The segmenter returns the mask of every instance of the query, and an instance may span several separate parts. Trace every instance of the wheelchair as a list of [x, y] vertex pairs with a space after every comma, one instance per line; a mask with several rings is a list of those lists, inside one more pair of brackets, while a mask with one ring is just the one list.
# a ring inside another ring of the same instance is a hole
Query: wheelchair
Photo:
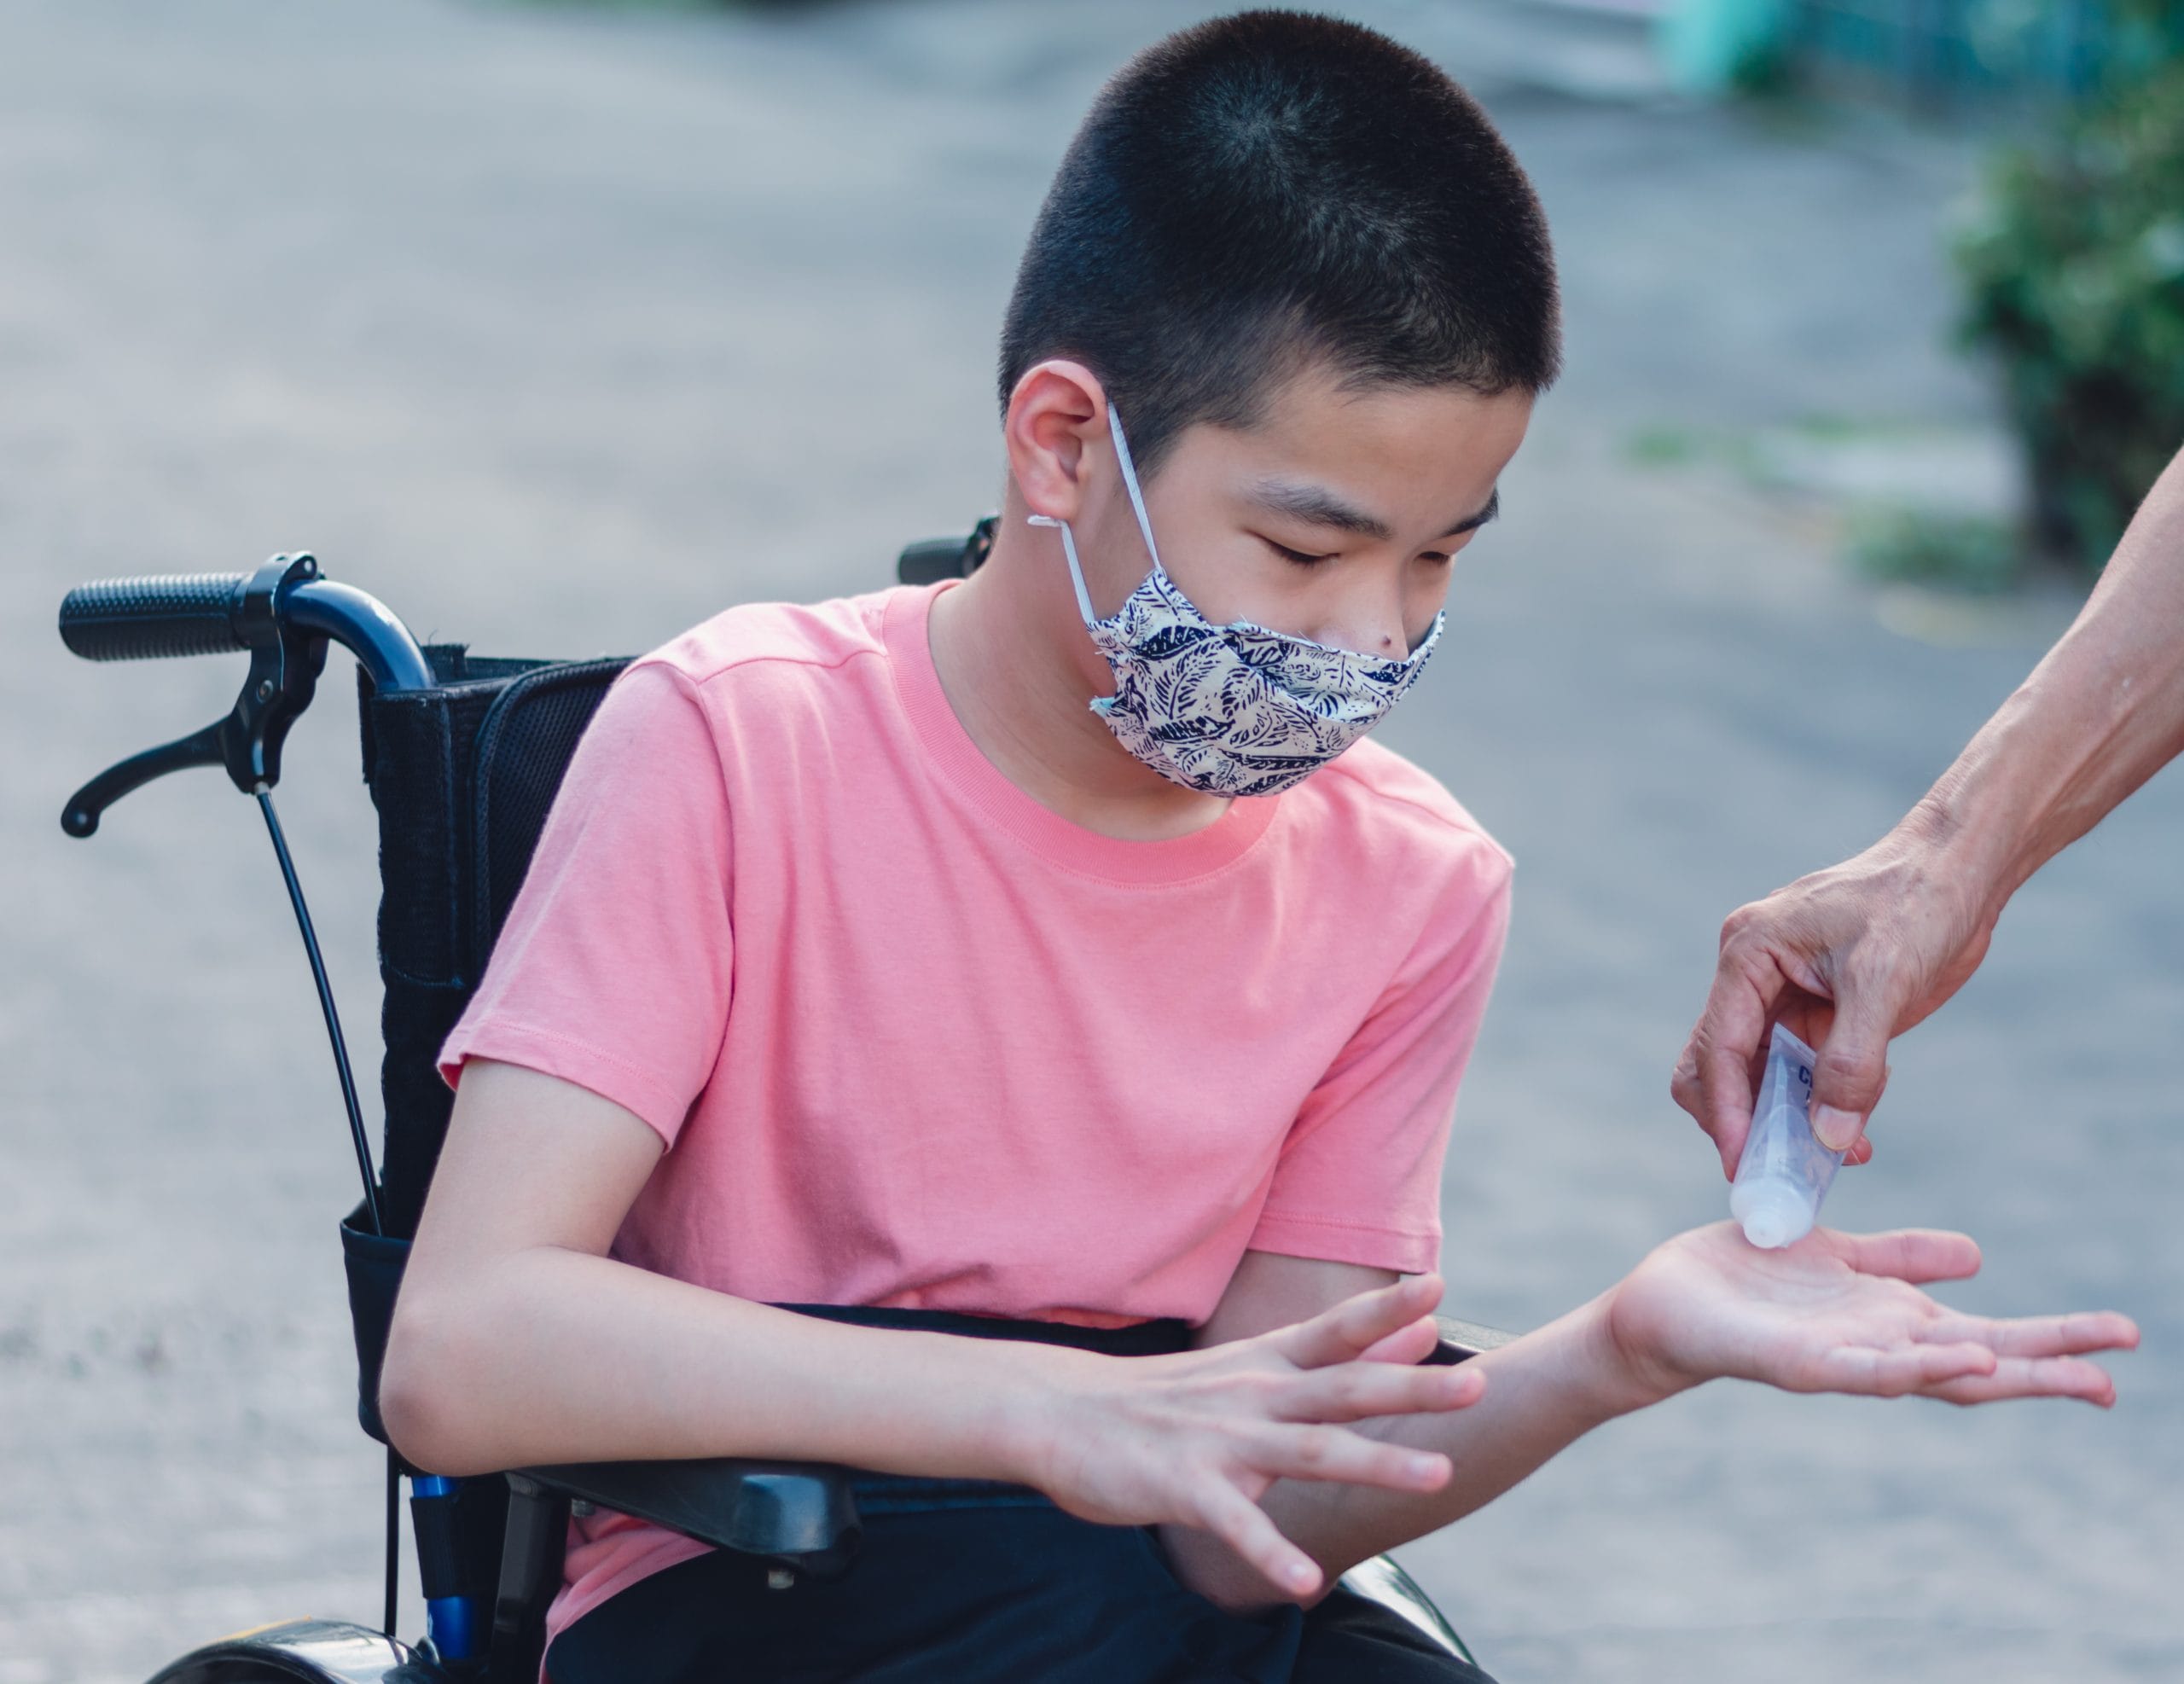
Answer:
[[[456, 1480], [410, 1466], [388, 1443], [375, 1401], [381, 1357], [402, 1271], [452, 1106], [434, 1058], [480, 979], [576, 743], [626, 657], [561, 661], [473, 655], [464, 643], [418, 644], [395, 615], [367, 593], [327, 578], [309, 554], [278, 555], [251, 572], [101, 580], [70, 590], [60, 608], [61, 636], [73, 653], [94, 661], [246, 653], [250, 666], [231, 712], [205, 729], [120, 761], [74, 793], [61, 816], [68, 835], [90, 838], [111, 804], [154, 778], [194, 765], [218, 766], [260, 806], [310, 962], [338, 1075], [363, 1196], [339, 1224], [358, 1368], [358, 1425], [386, 1449], [386, 1594], [381, 1627], [304, 1618], [234, 1633], [186, 1653], [154, 1675], [152, 1684], [537, 1684], [546, 1607], [559, 1588], [571, 1509], [585, 1504], [633, 1515], [764, 1562], [770, 1587], [854, 1572], [861, 1525], [844, 1468], [729, 1459], [544, 1466]], [[379, 826], [383, 1132], [375, 1166], [338, 1013], [305, 901], [271, 799], [287, 733], [311, 702], [331, 642], [356, 657], [363, 769]], [[1383, 1556], [1351, 1569], [1341, 1582], [1397, 1613], [1453, 1656], [1472, 1659], [1456, 1632], [1398, 1565]], [[915, 543], [900, 554], [898, 579], [916, 585], [973, 571], [991, 545], [990, 515], [967, 537]], [[396, 1637], [401, 1487], [406, 1479], [427, 1629], [410, 1642]], [[1444, 1317], [1434, 1362], [1460, 1362], [1511, 1336]]]

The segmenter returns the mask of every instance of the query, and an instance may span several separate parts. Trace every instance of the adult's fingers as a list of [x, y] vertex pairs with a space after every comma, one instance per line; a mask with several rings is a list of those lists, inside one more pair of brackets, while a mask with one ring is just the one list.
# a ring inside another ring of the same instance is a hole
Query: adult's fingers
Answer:
[[1740, 933], [1752, 909], [1743, 909], [1725, 924], [1722, 950], [1707, 1003], [1692, 1033], [1671, 1087], [1672, 1095], [1715, 1141], [1726, 1176], [1732, 1176], [1749, 1129], [1755, 1098], [1751, 1067], [1767, 1033], [1770, 1014], [1787, 981], [1771, 957]]
[[1980, 1249], [1970, 1236], [1952, 1231], [1931, 1229], [1902, 1229], [1867, 1234], [1824, 1228], [1817, 1234], [1824, 1247], [1858, 1273], [1897, 1279], [1915, 1284], [1940, 1280], [1966, 1279], [1977, 1274], [1981, 1264]]
[[1279, 1330], [1269, 1336], [1276, 1350], [1300, 1368], [1314, 1368], [1352, 1360], [1407, 1324], [1429, 1315], [1439, 1301], [1443, 1286], [1437, 1273], [1403, 1278], [1387, 1286], [1356, 1294], [1310, 1319]]
[[2081, 1399], [2105, 1408], [2113, 1405], [2116, 1395], [2113, 1378], [2098, 1365], [2077, 1356], [2005, 1357], [1999, 1360], [1992, 1374], [1966, 1376], [1921, 1388], [1924, 1395], [1960, 1404], [1972, 1404], [2027, 1397], [2066, 1397]]
[[1470, 1367], [1416, 1367], [1362, 1361], [1312, 1370], [1285, 1385], [1273, 1410], [1277, 1419], [1292, 1421], [1344, 1422], [1378, 1416], [1453, 1410], [1475, 1402], [1484, 1391], [1485, 1375]]
[[1846, 1152], [1860, 1137], [1886, 1083], [1886, 1053], [1902, 1006], [1902, 988], [1895, 977], [1885, 973], [1868, 977], [1860, 969], [1848, 967], [1833, 979], [1833, 1019], [1824, 1039], [1816, 1050], [1811, 1118], [1815, 1135], [1828, 1150]]

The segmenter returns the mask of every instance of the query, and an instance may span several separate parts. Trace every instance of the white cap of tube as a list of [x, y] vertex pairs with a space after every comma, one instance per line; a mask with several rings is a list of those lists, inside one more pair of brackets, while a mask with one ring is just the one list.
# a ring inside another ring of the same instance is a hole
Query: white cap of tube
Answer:
[[1778, 1249], [1794, 1244], [1811, 1231], [1816, 1218], [1816, 1205], [1808, 1188], [1793, 1182], [1769, 1176], [1740, 1182], [1734, 1188], [1730, 1201], [1732, 1216], [1740, 1223], [1748, 1242], [1761, 1249]]

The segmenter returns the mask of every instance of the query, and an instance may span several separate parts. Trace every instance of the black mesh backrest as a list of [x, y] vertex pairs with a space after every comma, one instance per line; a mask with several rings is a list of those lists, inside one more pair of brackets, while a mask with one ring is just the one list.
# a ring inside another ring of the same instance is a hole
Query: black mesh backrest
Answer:
[[385, 1050], [380, 1077], [386, 1122], [381, 1166], [383, 1216], [390, 1235], [413, 1235], [453, 1100], [434, 1068], [439, 1049], [477, 986], [578, 739], [626, 657], [557, 662], [470, 657], [462, 645], [432, 645], [425, 650], [438, 682], [432, 689], [377, 695], [359, 668], [363, 769], [380, 820], [381, 891], [379, 930]]
[[507, 685], [489, 711], [479, 731], [474, 791], [473, 951], [480, 973], [517, 893], [575, 746], [625, 658], [557, 664], [526, 674]]

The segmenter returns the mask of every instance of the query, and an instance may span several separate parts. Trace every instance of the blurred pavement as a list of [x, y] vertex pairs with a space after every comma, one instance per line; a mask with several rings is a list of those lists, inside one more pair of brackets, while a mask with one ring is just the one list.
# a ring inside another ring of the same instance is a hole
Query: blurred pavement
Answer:
[[[1201, 5], [911, 0], [750, 16], [495, 4], [13, 0], [0, 19], [0, 843], [9, 963], [0, 991], [0, 1684], [123, 1681], [228, 1629], [302, 1613], [376, 1619], [380, 1460], [358, 1431], [334, 1226], [354, 1182], [307, 972], [257, 816], [209, 772], [132, 796], [88, 845], [57, 828], [65, 795], [112, 760], [224, 711], [239, 663], [92, 667], [67, 657], [51, 628], [64, 589], [105, 573], [234, 569], [304, 546], [430, 635], [515, 654], [639, 651], [740, 598], [822, 595], [884, 584], [903, 539], [962, 528], [997, 496], [990, 362], [1016, 254], [1061, 145], [1103, 74]], [[1722, 1212], [1719, 1172], [1664, 1087], [1733, 905], [1862, 845], [1911, 802], [2068, 617], [2046, 597], [1985, 618], [1883, 603], [1833, 562], [1828, 511], [1705, 467], [1644, 468], [1628, 447], [1641, 428], [1769, 429], [1817, 415], [1984, 427], [1985, 388], [1939, 344], [1949, 302], [1935, 220], [1970, 175], [1963, 143], [1876, 121], [1759, 120], [1664, 102], [1635, 34], [1561, 9], [1479, 1], [1351, 8], [1440, 57], [1494, 109], [1548, 200], [1567, 287], [1570, 368], [1504, 487], [1507, 517], [1465, 557], [1444, 653], [1389, 735], [1447, 781], [1520, 861], [1513, 944], [1459, 1116], [1447, 1198], [1451, 1309], [1531, 1327], [1606, 1286], [1659, 1236]], [[2140, 1319], [2146, 1349], [2118, 1362], [2120, 1406], [1861, 1404], [1718, 1386], [1600, 1432], [1490, 1509], [1404, 1553], [1502, 1680], [2078, 1681], [2183, 1677], [2181, 1234], [2184, 777], [2172, 770], [2018, 897], [1984, 973], [1943, 1017], [1901, 1043], [1873, 1169], [1844, 1176], [1829, 1210], [1842, 1226], [1960, 1225], [1987, 1247], [1986, 1275], [1948, 1296], [1995, 1311], [2113, 1305]], [[363, 1072], [375, 1063], [374, 853], [346, 659], [336, 659], [278, 795]]]

